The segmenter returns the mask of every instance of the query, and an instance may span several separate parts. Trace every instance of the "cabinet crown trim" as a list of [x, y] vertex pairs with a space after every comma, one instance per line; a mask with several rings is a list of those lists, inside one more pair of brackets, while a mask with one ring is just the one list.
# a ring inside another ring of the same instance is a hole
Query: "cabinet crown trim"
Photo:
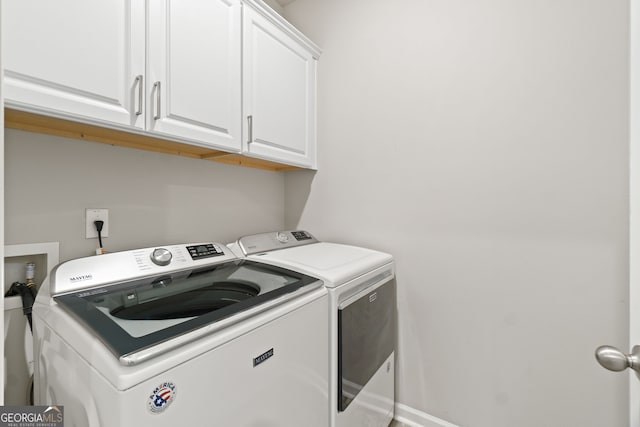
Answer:
[[300, 31], [292, 24], [261, 0], [243, 0], [243, 7], [248, 6], [273, 23], [287, 31], [303, 46], [311, 53], [314, 59], [318, 60], [322, 52], [321, 48], [312, 41]]

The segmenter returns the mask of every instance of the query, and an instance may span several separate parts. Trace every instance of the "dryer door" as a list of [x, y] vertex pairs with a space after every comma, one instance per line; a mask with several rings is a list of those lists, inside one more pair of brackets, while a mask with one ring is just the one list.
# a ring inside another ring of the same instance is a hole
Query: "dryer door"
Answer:
[[395, 280], [389, 279], [366, 289], [355, 297], [340, 304], [338, 312], [338, 407], [339, 411], [344, 411], [395, 349], [396, 343], [396, 299]]

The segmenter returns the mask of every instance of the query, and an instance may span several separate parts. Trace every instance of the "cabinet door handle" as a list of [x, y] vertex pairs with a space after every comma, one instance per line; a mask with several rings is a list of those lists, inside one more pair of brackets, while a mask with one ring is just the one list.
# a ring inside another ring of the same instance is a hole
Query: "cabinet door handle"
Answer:
[[248, 139], [247, 143], [249, 144], [253, 142], [253, 119], [252, 115], [248, 115], [250, 116], [247, 116], [248, 126]]
[[135, 84], [138, 85], [138, 107], [135, 112], [135, 115], [138, 116], [142, 114], [143, 94], [143, 77], [142, 75], [138, 75], [135, 79]]
[[161, 83], [160, 81], [156, 81], [153, 86], [156, 96], [156, 106], [154, 114], [154, 118], [155, 120], [159, 120], [161, 116]]

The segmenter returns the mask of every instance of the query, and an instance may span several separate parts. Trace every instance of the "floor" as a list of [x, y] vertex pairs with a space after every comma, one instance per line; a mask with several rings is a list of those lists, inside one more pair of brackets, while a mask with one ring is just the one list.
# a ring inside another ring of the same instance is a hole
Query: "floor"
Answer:
[[393, 420], [389, 426], [390, 427], [409, 427], [405, 424], [403, 424], [395, 420]]

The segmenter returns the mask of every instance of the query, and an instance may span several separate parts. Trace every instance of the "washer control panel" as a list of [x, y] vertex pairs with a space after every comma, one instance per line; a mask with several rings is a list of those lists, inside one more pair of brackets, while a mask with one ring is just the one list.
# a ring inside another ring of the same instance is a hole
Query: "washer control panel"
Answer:
[[187, 249], [190, 255], [193, 260], [204, 258], [219, 256], [224, 255], [224, 253], [220, 246], [213, 244], [204, 244], [191, 246], [187, 246]]
[[79, 290], [94, 288], [108, 284], [133, 280], [158, 274], [171, 274], [175, 272], [233, 261], [238, 259], [230, 250], [220, 243], [201, 242], [203, 243], [190, 243], [138, 249], [109, 253], [103, 255], [74, 259], [58, 265], [51, 273], [49, 277], [49, 287], [51, 295], [56, 295]]

